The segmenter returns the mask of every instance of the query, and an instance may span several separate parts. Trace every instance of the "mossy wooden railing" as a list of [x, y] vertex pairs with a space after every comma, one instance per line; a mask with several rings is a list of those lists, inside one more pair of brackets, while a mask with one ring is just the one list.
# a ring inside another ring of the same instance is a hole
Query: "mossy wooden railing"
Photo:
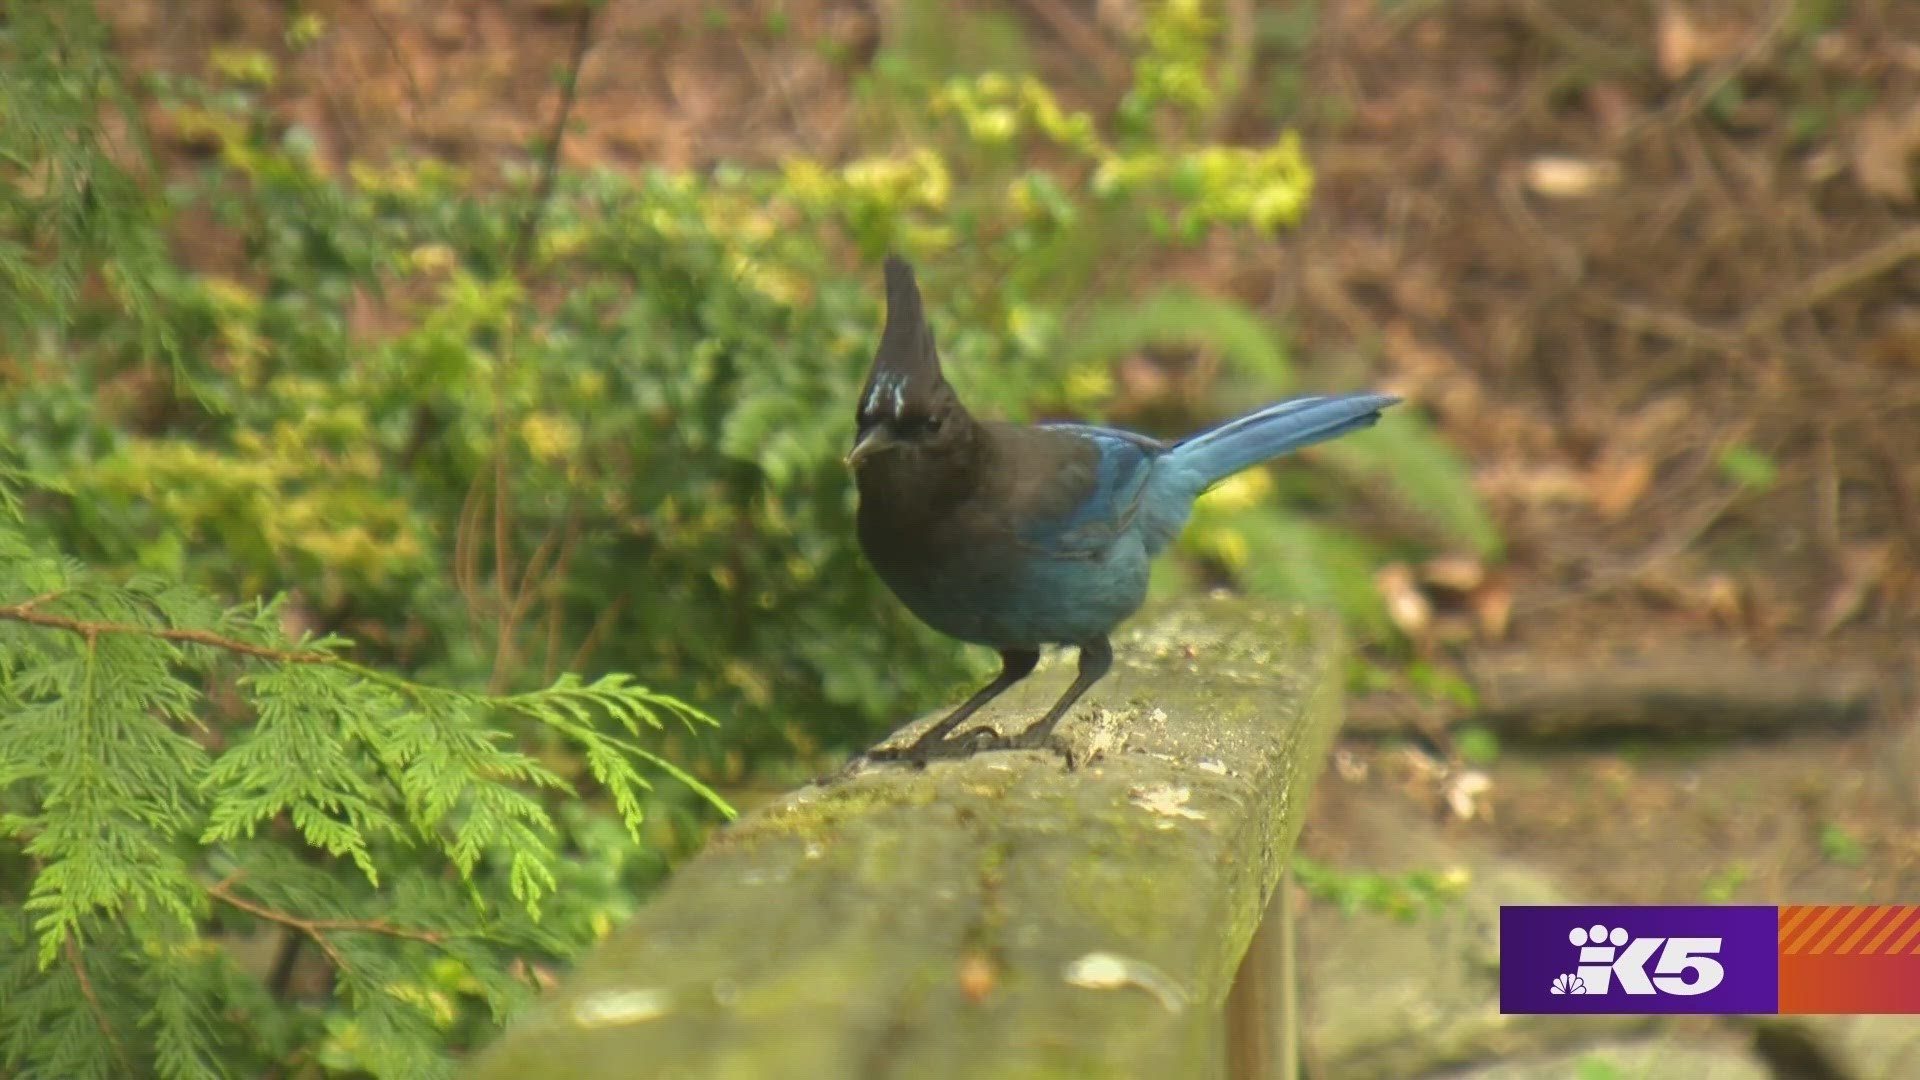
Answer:
[[[1004, 751], [928, 766], [881, 765], [789, 794], [722, 831], [653, 900], [479, 1058], [469, 1075], [482, 1080], [633, 1077], [846, 1080], [855, 1078], [1280, 1077], [1290, 1042], [1285, 922], [1267, 916], [1341, 715], [1342, 652], [1335, 628], [1299, 612], [1213, 599], [1150, 612], [1116, 640], [1116, 669], [1062, 727], [1086, 763], [1069, 772], [1055, 754]], [[1023, 725], [1060, 691], [1058, 665], [1019, 686], [983, 717], [999, 726]]]

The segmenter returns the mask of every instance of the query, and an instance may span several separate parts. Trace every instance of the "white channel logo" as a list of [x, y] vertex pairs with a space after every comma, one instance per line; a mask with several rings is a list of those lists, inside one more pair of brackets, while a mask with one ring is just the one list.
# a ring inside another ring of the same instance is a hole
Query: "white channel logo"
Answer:
[[[1720, 952], [1722, 937], [1631, 937], [1626, 929], [1595, 924], [1591, 927], [1574, 927], [1567, 938], [1579, 950], [1577, 970], [1554, 979], [1551, 994], [1606, 995], [1617, 985], [1621, 992], [1631, 995], [1669, 994], [1691, 996], [1705, 993], [1720, 985], [1726, 976], [1722, 963], [1708, 955]], [[1658, 952], [1659, 956], [1651, 977], [1645, 968]]]

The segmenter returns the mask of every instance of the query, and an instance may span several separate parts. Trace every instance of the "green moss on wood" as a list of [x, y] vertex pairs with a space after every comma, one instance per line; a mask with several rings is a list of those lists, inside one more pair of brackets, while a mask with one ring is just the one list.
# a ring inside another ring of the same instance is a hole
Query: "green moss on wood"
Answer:
[[[1116, 643], [1120, 663], [1089, 701], [1110, 711], [1124, 743], [1071, 774], [1051, 754], [989, 754], [927, 768], [884, 767], [791, 794], [734, 825], [476, 1064], [481, 1080], [630, 1076], [739, 1077], [1113, 1077], [1159, 1072], [1190, 1077], [1221, 1061], [1220, 1006], [1297, 837], [1310, 787], [1322, 766], [1340, 715], [1339, 640], [1327, 625], [1301, 614], [1242, 602], [1204, 601], [1159, 611]], [[1133, 985], [1102, 989], [1069, 984], [1067, 966], [1091, 953], [1111, 954], [1177, 987], [1187, 1006], [1171, 1009], [1159, 992]], [[1019, 726], [1058, 693], [1056, 666], [1008, 694], [983, 720]], [[1092, 711], [1083, 705], [1063, 728], [1084, 738]]]

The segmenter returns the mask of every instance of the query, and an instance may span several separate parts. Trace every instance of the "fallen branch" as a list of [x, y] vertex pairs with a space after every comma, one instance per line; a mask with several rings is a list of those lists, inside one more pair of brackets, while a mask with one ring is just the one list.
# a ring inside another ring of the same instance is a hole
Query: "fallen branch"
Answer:
[[1629, 735], [1676, 741], [1749, 738], [1819, 730], [1844, 730], [1870, 717], [1879, 704], [1883, 673], [1866, 665], [1837, 663], [1823, 656], [1763, 656], [1718, 646], [1705, 645], [1656, 655], [1616, 657], [1596, 648], [1594, 659], [1566, 660], [1515, 654], [1480, 662], [1470, 673], [1478, 704], [1467, 709], [1396, 692], [1365, 694], [1351, 703], [1345, 735], [1379, 739], [1413, 736], [1444, 747], [1448, 728], [1472, 723], [1523, 741], [1576, 741]]
[[1534, 738], [1553, 738], [1608, 733], [1638, 732], [1679, 739], [1734, 737], [1848, 727], [1870, 716], [1878, 700], [1879, 672], [1862, 665], [1837, 663], [1825, 657], [1762, 656], [1721, 647], [1704, 646], [1633, 657], [1599, 656], [1592, 660], [1556, 661], [1524, 656], [1494, 660], [1474, 666], [1473, 679], [1480, 700], [1472, 719], [1502, 733]]

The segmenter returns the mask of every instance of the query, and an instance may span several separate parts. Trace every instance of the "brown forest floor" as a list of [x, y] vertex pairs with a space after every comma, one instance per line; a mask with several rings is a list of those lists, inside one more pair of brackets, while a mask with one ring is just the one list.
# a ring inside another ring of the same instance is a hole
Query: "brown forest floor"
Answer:
[[[1232, 137], [1266, 138], [1280, 121], [1301, 127], [1320, 180], [1308, 224], [1250, 260], [1202, 254], [1173, 271], [1245, 297], [1291, 323], [1303, 357], [1355, 357], [1427, 409], [1468, 458], [1509, 543], [1507, 559], [1467, 591], [1511, 616], [1472, 621], [1431, 572], [1422, 595], [1438, 613], [1408, 626], [1426, 646], [1471, 668], [1566, 669], [1572, 698], [1626, 695], [1617, 711], [1663, 713], [1659, 689], [1621, 689], [1616, 671], [1638, 656], [1789, 701], [1827, 696], [1855, 669], [1878, 696], [1873, 722], [1839, 734], [1808, 709], [1792, 710], [1785, 736], [1647, 754], [1648, 742], [1536, 740], [1485, 767], [1493, 786], [1449, 825], [1561, 869], [1592, 899], [1687, 901], [1717, 885], [1752, 901], [1920, 896], [1920, 755], [1911, 658], [1920, 617], [1920, 3], [1886, 0], [1824, 5], [1767, 0], [1600, 3], [1565, 0], [1319, 0], [1316, 6], [1227, 3], [1253, 72], [1227, 128]], [[329, 28], [319, 45], [295, 56], [283, 44], [288, 8], [249, 0], [106, 3], [122, 51], [141, 69], [204, 71], [212, 48], [246, 43], [281, 60], [276, 109], [313, 132], [336, 164], [405, 147], [483, 165], [522, 161], [551, 118], [575, 29], [562, 0], [306, 0]], [[611, 0], [595, 25], [565, 163], [629, 168], [851, 153], [862, 139], [852, 78], [885, 39], [894, 2]], [[1330, 781], [1311, 844], [1337, 858], [1342, 805], [1356, 793], [1404, 789], [1447, 818], [1443, 793], [1461, 777], [1441, 717], [1401, 702], [1360, 700], [1356, 729], [1414, 730], [1434, 753], [1409, 754], [1356, 734], [1347, 782]], [[1130, 0], [1007, 0], [1054, 84], [1083, 104], [1114, 100], [1121, 91]], [[1778, 466], [1770, 489], [1742, 494], [1719, 463], [1732, 445], [1754, 447]], [[1311, 44], [1292, 47], [1278, 28], [1312, 13]], [[768, 8], [784, 12], [784, 33], [768, 31]]]

